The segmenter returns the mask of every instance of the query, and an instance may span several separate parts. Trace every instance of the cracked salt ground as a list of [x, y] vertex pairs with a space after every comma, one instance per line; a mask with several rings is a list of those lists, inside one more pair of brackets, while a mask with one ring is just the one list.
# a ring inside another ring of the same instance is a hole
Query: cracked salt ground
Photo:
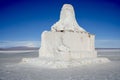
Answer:
[[64, 69], [51, 69], [38, 67], [27, 65], [21, 65], [17, 63], [13, 64], [6, 65], [8, 66], [6, 67], [1, 67], [0, 65], [0, 79], [3, 80], [119, 80], [120, 78], [120, 68], [119, 70], [120, 65], [120, 61], [114, 61], [106, 64], [98, 65], [99, 64], [95, 65], [96, 64], [92, 65], [87, 66], [87, 65], [79, 67], [70, 68]]
[[[31, 57], [36, 55], [37, 53], [38, 55], [38, 51], [31, 53], [30, 54], [25, 52], [21, 54], [22, 53], [18, 51], [17, 54], [13, 53], [16, 56], [8, 56], [8, 55], [12, 55], [12, 53], [10, 54], [8, 54], [8, 51], [6, 51], [7, 54], [4, 53], [4, 55], [0, 53], [0, 80], [120, 80], [120, 50], [118, 51], [112, 50], [104, 51], [100, 50], [99, 52], [98, 50], [98, 55], [100, 56], [109, 58], [111, 61], [111, 62], [103, 64], [99, 64], [83, 65], [78, 67], [70, 68], [55, 69], [49, 68], [44, 68], [37, 66], [30, 65], [26, 64], [19, 64], [20, 61], [21, 63], [22, 58], [27, 57]], [[20, 54], [22, 55], [19, 55]], [[27, 55], [24, 55], [25, 54]]]

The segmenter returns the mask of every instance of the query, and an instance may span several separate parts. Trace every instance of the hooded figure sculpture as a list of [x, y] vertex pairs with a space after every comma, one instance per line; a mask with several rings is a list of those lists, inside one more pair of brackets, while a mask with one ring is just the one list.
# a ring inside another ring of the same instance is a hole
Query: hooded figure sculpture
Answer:
[[92, 35], [90, 34], [81, 27], [78, 24], [76, 20], [74, 10], [72, 6], [73, 5], [68, 4], [64, 4], [61, 10], [60, 17], [59, 21], [54, 24], [51, 28], [51, 31], [45, 31], [42, 33], [41, 40], [41, 48], [39, 50], [40, 57], [46, 57], [53, 58], [54, 56], [54, 59], [65, 60], [83, 58], [88, 58], [90, 57], [95, 58], [97, 56], [97, 52], [95, 51], [94, 44], [94, 35]]

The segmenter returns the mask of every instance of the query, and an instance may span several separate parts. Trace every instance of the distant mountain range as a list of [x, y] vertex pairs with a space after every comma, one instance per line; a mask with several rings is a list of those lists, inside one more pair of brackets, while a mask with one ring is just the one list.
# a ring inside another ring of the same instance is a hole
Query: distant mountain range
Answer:
[[18, 47], [14, 47], [4, 48], [0, 48], [0, 50], [38, 50], [40, 48], [38, 47], [33, 47], [21, 46], [16, 46]]
[[[16, 47], [3, 48], [0, 48], [1, 51], [4, 50], [2, 51], [7, 50], [39, 50], [39, 47], [33, 47], [21, 46], [18, 46]], [[120, 51], [120, 48], [94, 48], [97, 50], [118, 50], [119, 49]]]
[[94, 48], [97, 50], [120, 50], [120, 48]]

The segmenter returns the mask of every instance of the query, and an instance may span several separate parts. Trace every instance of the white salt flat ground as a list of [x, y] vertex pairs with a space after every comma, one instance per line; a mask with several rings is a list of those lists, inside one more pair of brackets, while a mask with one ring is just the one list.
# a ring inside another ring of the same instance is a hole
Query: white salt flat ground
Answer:
[[6, 51], [7, 52], [4, 52], [0, 51], [0, 80], [120, 80], [120, 50], [115, 50], [111, 49], [113, 50], [98, 50], [98, 56], [101, 57], [106, 57], [110, 59], [111, 61], [111, 62], [103, 64], [99, 64], [83, 65], [79, 67], [64, 69], [47, 69], [33, 66], [27, 65], [22, 65], [18, 64], [21, 60], [23, 58], [30, 57], [28, 58], [33, 58], [38, 57], [38, 53], [37, 49], [36, 51], [17, 51], [15, 52], [14, 50], [14, 53]]

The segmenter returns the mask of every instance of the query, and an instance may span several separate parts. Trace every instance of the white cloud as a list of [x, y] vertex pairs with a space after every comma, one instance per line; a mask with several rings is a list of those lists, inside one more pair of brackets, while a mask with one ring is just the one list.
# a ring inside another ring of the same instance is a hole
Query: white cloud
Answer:
[[1, 41], [0, 44], [0, 48], [11, 47], [22, 46], [35, 47], [39, 47], [40, 45], [40, 41]]

